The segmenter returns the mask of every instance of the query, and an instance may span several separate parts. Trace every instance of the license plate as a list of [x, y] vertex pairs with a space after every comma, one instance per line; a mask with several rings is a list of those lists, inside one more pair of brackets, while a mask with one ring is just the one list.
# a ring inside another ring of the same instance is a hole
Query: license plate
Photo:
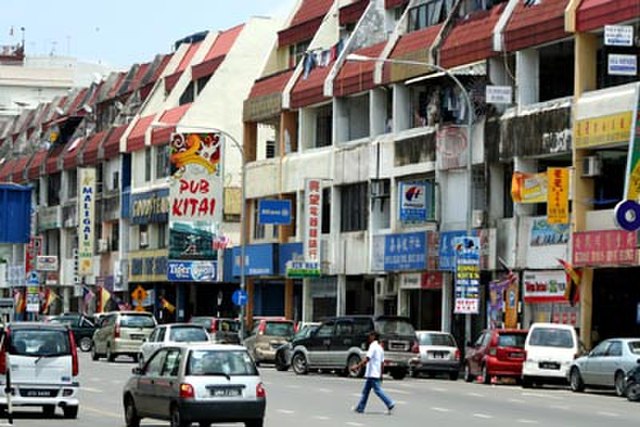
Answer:
[[240, 389], [222, 388], [215, 388], [210, 390], [211, 396], [214, 397], [239, 397], [241, 394]]
[[436, 352], [432, 353], [432, 358], [437, 359], [443, 359], [445, 356], [446, 355], [442, 352]]
[[20, 395], [24, 397], [53, 397], [57, 394], [56, 390], [42, 389], [24, 389], [20, 390]]
[[539, 364], [540, 369], [558, 370], [560, 369], [560, 365], [559, 363], [549, 362], [543, 362]]
[[131, 334], [130, 337], [133, 340], [142, 340], [144, 339], [144, 335], [140, 334]]

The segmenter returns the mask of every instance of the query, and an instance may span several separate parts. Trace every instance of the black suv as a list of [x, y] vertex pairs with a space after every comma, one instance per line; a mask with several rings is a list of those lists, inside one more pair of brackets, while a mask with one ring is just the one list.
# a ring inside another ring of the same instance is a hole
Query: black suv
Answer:
[[384, 373], [388, 373], [395, 379], [403, 379], [409, 371], [409, 362], [418, 351], [415, 331], [408, 318], [393, 316], [342, 316], [326, 320], [312, 333], [308, 337], [296, 340], [292, 343], [293, 347], [291, 365], [295, 373], [300, 375], [305, 374], [312, 369], [320, 369], [337, 370], [342, 374], [360, 377], [364, 376], [364, 367], [354, 373], [350, 368], [360, 362], [366, 355], [368, 346], [367, 337], [369, 332], [375, 330], [380, 334], [380, 340], [385, 352]]

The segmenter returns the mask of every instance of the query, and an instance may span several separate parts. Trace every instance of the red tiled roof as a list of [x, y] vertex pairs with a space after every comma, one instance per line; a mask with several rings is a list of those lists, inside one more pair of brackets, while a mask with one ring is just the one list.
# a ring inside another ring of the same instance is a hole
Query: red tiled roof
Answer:
[[184, 71], [191, 62], [194, 56], [201, 44], [201, 42], [197, 42], [191, 44], [181, 60], [177, 69], [176, 68], [176, 72], [180, 72]]
[[[416, 31], [405, 34], [399, 39], [388, 57], [394, 59], [400, 59], [405, 55], [421, 50], [425, 51], [431, 47], [442, 28], [442, 24], [439, 24]], [[383, 68], [383, 82], [389, 82], [391, 78], [391, 71], [392, 65], [387, 63]]]
[[617, 24], [626, 21], [636, 19], [640, 16], [640, 2], [637, 0], [582, 0], [576, 15], [576, 26], [578, 31], [585, 32], [604, 27], [604, 25]]
[[12, 158], [5, 161], [0, 167], [0, 182], [7, 182], [10, 180], [12, 171], [13, 171], [13, 167], [16, 160], [16, 159]]
[[446, 68], [467, 64], [488, 58], [497, 54], [492, 49], [493, 30], [507, 3], [502, 3], [495, 6], [489, 11], [478, 11], [473, 13], [466, 19], [461, 19], [457, 21], [447, 36], [440, 50], [440, 65]]
[[65, 148], [63, 155], [63, 169], [66, 170], [73, 169], [77, 167], [79, 163], [79, 155], [83, 150], [87, 140], [86, 138], [77, 138], [76, 140], [69, 142]]
[[106, 99], [110, 99], [116, 96], [117, 92], [118, 94], [120, 89], [125, 79], [127, 73], [123, 72], [122, 72], [120, 73], [119, 73], [117, 78]]
[[168, 124], [173, 126], [164, 127], [152, 129], [151, 141], [151, 145], [161, 145], [169, 142], [172, 133], [175, 132], [175, 126], [182, 118], [192, 104], [188, 103], [163, 112], [158, 121], [163, 124]]
[[68, 115], [72, 115], [81, 107], [81, 103], [84, 99], [86, 96], [88, 89], [84, 88], [79, 91], [77, 95], [73, 100], [66, 112]]
[[120, 146], [120, 140], [129, 125], [128, 124], [124, 124], [119, 126], [111, 128], [108, 133], [102, 145], [103, 159], [110, 159], [115, 157], [119, 154]]
[[539, 45], [568, 36], [564, 29], [565, 8], [570, 0], [543, 0], [539, 3], [531, 6], [525, 6], [524, 2], [518, 2], [508, 23], [503, 34], [506, 49], [511, 52]]
[[389, 9], [401, 6], [409, 2], [409, 0], [385, 0], [385, 9]]
[[99, 93], [100, 93], [101, 89], [104, 84], [104, 81], [100, 81], [93, 89], [93, 91], [92, 95], [87, 102], [87, 104], [93, 108], [97, 102]]
[[30, 164], [29, 165], [27, 171], [27, 175], [29, 180], [36, 180], [41, 174], [41, 168], [44, 163], [48, 153], [48, 149], [41, 149], [35, 153]]
[[219, 34], [207, 53], [204, 59], [201, 63], [197, 64], [192, 67], [192, 79], [196, 80], [209, 75], [213, 74], [223, 61], [226, 55], [231, 49], [237, 38], [244, 28], [245, 24], [241, 24]]
[[144, 76], [145, 76], [150, 66], [150, 63], [144, 63], [139, 66], [139, 67], [136, 73], [129, 86], [128, 91], [133, 91], [137, 89], [140, 85]]
[[137, 120], [132, 130], [128, 136], [126, 146], [126, 152], [128, 153], [142, 149], [145, 145], [145, 135], [146, 131], [149, 127], [155, 118], [155, 113], [147, 116], [142, 117]]
[[225, 56], [219, 56], [217, 57], [196, 65], [192, 66], [192, 80], [197, 80], [203, 77], [214, 74], [218, 67], [224, 62]]
[[271, 95], [283, 91], [285, 87], [293, 75], [294, 69], [290, 69], [261, 78], [255, 81], [248, 98], [257, 98], [263, 96]]
[[344, 6], [339, 9], [339, 25], [353, 24], [357, 23], [366, 9], [370, 2], [369, 0], [357, 0], [352, 3], [348, 5]]
[[82, 160], [81, 165], [93, 165], [97, 164], [98, 159], [98, 155], [100, 146], [104, 139], [108, 131], [102, 131], [95, 134], [89, 138], [85, 145], [84, 150], [82, 153]]
[[[347, 61], [340, 70], [334, 82], [334, 96], [345, 96], [369, 90], [375, 86], [373, 78], [375, 62], [371, 61], [365, 62]], [[379, 57], [387, 43], [385, 41], [372, 46], [359, 49], [354, 52], [356, 54], [374, 58]]]
[[304, 0], [294, 16], [288, 28], [278, 32], [278, 38], [279, 46], [285, 46], [294, 44], [302, 41], [311, 39], [314, 35], [320, 26], [324, 17], [332, 6], [335, 0]]
[[65, 145], [58, 143], [53, 145], [53, 148], [50, 149], [46, 159], [45, 166], [45, 173], [50, 174], [62, 171], [58, 160], [64, 151]]
[[26, 181], [25, 174], [27, 165], [32, 157], [32, 155], [23, 155], [18, 157], [15, 161], [13, 168], [12, 181], [16, 183], [21, 183]]
[[332, 61], [327, 67], [316, 67], [311, 71], [306, 79], [302, 76], [300, 76], [293, 89], [291, 95], [291, 108], [299, 108], [319, 103], [326, 99], [324, 95], [324, 82], [332, 68], [335, 61]]
[[155, 71], [154, 74], [149, 82], [149, 83], [153, 83], [159, 79], [165, 69], [172, 58], [173, 57], [173, 53], [164, 56], [160, 65]]

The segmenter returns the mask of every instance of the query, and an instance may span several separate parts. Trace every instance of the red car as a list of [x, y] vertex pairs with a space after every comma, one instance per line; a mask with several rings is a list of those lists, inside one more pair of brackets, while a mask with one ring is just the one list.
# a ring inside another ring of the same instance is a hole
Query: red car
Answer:
[[526, 358], [524, 346], [527, 335], [527, 330], [508, 329], [484, 330], [473, 345], [469, 345], [467, 349], [464, 364], [464, 380], [470, 383], [479, 375], [483, 384], [490, 384], [492, 377], [514, 377], [518, 383], [521, 379], [523, 362]]

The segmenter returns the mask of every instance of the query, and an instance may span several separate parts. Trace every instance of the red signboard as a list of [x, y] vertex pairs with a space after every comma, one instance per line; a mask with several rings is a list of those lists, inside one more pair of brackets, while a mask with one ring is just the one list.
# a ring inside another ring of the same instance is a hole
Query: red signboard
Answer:
[[633, 265], [637, 264], [637, 255], [636, 251], [637, 239], [637, 233], [618, 230], [607, 230], [605, 231], [591, 231], [574, 233], [573, 238], [573, 265], [577, 267], [592, 266], [602, 266]]

